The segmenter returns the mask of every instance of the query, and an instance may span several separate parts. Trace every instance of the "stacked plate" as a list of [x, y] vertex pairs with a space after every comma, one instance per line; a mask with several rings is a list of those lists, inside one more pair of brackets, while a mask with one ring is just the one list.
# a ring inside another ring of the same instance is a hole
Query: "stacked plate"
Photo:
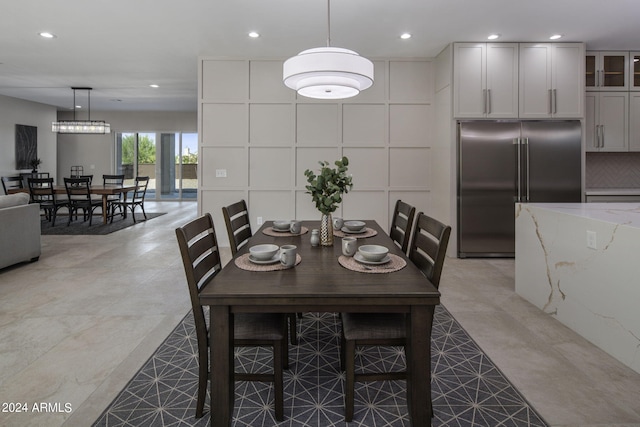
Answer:
[[363, 264], [372, 265], [378, 265], [388, 263], [391, 259], [388, 254], [388, 248], [384, 246], [378, 245], [363, 245], [358, 248], [358, 252], [354, 255], [354, 259], [359, 262]]
[[290, 226], [291, 222], [289, 221], [288, 221], [277, 220], [273, 222], [272, 230], [278, 232], [289, 232], [290, 230]]
[[361, 221], [345, 221], [343, 226], [341, 229], [344, 233], [351, 234], [358, 234], [366, 232], [366, 226], [365, 222]]
[[280, 261], [279, 246], [272, 244], [259, 244], [261, 245], [256, 245], [249, 248], [249, 260], [256, 264], [272, 264]]

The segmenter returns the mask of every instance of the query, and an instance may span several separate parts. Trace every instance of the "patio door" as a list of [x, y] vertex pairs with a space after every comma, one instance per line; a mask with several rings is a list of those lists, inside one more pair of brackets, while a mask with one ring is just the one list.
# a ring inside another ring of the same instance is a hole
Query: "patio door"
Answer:
[[135, 176], [150, 176], [146, 197], [150, 199], [169, 200], [195, 199], [197, 195], [197, 133], [186, 133], [124, 132], [116, 134], [116, 172], [125, 174], [125, 183], [134, 183]]

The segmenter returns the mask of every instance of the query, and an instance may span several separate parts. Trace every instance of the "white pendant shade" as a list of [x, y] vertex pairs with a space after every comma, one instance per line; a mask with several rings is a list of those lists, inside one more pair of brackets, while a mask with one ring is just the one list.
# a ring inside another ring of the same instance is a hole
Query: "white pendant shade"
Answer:
[[373, 63], [352, 50], [333, 47], [324, 47], [305, 50], [284, 62], [283, 69], [283, 81], [286, 86], [296, 91], [302, 96], [319, 99], [340, 99], [352, 97], [372, 86], [374, 79], [374, 70]]

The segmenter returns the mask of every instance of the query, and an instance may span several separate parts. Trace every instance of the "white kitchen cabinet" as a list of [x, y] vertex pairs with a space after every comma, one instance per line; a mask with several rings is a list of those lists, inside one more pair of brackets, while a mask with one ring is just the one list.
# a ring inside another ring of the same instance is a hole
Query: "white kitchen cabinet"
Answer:
[[640, 52], [630, 52], [629, 57], [629, 89], [632, 91], [640, 91]]
[[628, 116], [629, 92], [587, 92], [586, 97], [586, 115], [585, 119], [586, 131], [586, 146], [585, 148], [587, 152], [617, 152], [629, 150], [628, 135]]
[[454, 43], [454, 117], [459, 118], [518, 118], [518, 43]]
[[627, 91], [629, 88], [629, 53], [618, 51], [586, 51], [585, 72], [585, 86], [588, 91]]
[[640, 152], [640, 92], [630, 92], [629, 95], [629, 151]]
[[519, 118], [582, 118], [584, 114], [585, 52], [583, 43], [521, 43], [519, 47]]

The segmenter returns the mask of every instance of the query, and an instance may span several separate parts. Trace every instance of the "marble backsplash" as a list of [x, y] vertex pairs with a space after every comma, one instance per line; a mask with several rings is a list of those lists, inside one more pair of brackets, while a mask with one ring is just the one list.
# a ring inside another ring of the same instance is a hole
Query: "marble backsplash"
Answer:
[[586, 153], [586, 181], [585, 186], [587, 189], [606, 188], [640, 188], [640, 152], [636, 153], [591, 153]]

